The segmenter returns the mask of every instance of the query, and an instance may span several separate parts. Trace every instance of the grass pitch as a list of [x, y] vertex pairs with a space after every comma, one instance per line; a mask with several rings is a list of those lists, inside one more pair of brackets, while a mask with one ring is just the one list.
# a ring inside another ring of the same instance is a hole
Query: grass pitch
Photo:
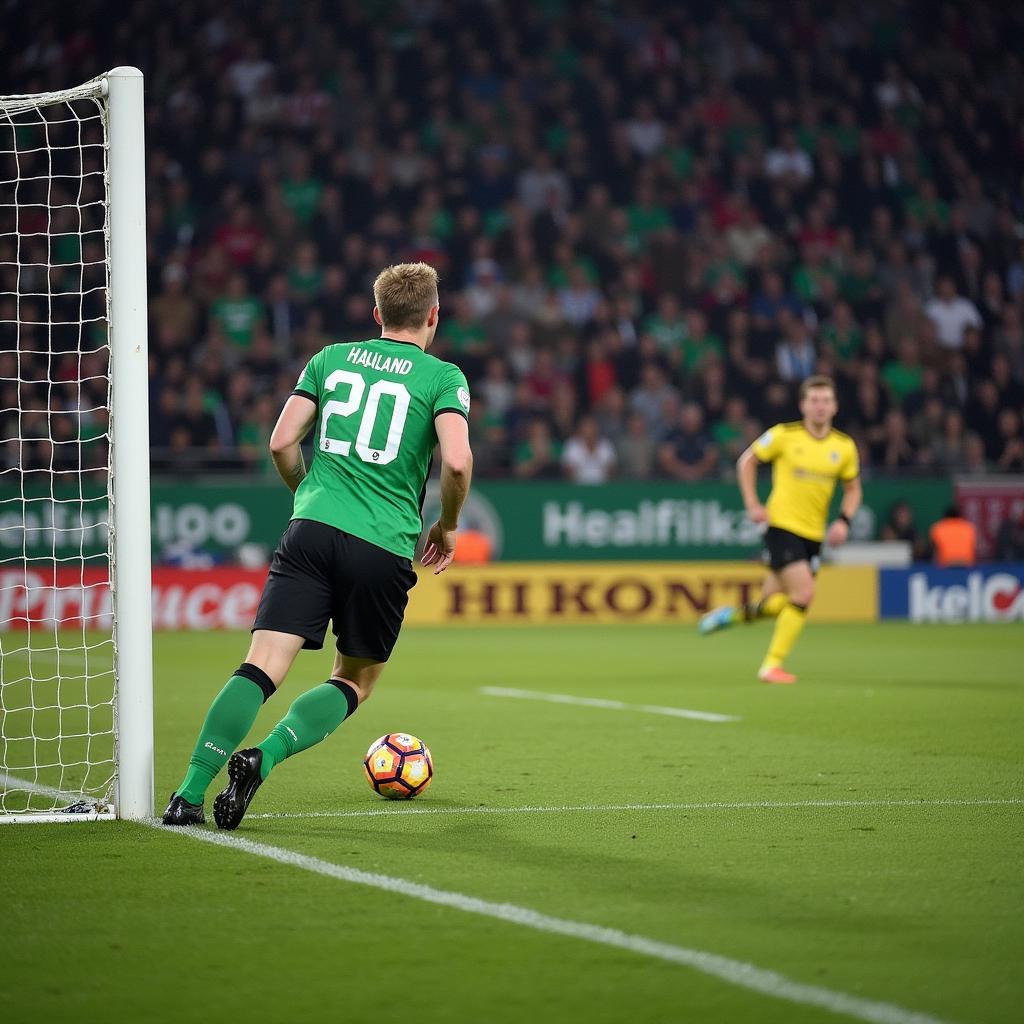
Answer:
[[[1024, 791], [1020, 761], [1024, 731], [1024, 632], [1018, 627], [810, 626], [791, 662], [802, 677], [796, 687], [764, 687], [753, 676], [769, 634], [759, 626], [702, 639], [691, 629], [657, 627], [407, 630], [372, 700], [324, 744], [285, 763], [260, 791], [244, 824], [225, 847], [129, 822], [0, 828], [5, 900], [0, 1018], [10, 1021], [321, 1021], [386, 1015], [426, 1022], [805, 1022], [838, 1020], [1016, 1022], [1024, 996]], [[157, 636], [157, 810], [177, 784], [207, 703], [246, 652], [243, 634]], [[437, 774], [429, 792], [412, 803], [387, 804], [369, 792], [360, 760], [373, 738], [399, 729], [421, 735], [432, 748]], [[594, 943], [589, 925], [741, 961], [728, 980], [633, 949]], [[841, 1002], [809, 1005], [742, 986], [743, 963], [776, 972], [793, 982], [884, 1004], [873, 1017], [860, 1001], [843, 1018]], [[261, 740], [297, 692], [327, 676], [330, 654], [303, 654], [285, 690], [263, 709], [251, 740]], [[555, 934], [467, 911], [473, 898], [573, 922], [580, 934]], [[447, 906], [349, 881], [354, 868], [457, 895]], [[602, 707], [487, 695], [488, 686], [626, 703]], [[636, 705], [714, 712], [740, 719], [723, 723], [676, 717]], [[274, 848], [271, 859], [245, 851], [235, 838]]]

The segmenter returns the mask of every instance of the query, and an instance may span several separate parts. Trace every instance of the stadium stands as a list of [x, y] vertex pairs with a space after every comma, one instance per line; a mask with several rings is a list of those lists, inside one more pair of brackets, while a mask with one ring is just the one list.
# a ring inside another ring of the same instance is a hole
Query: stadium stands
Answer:
[[[811, 371], [834, 374], [841, 392], [840, 425], [856, 438], [868, 474], [1024, 472], [1024, 192], [1024, 38], [1019, 10], [992, 3], [842, 3], [828, 16], [810, 3], [625, 4], [363, 3], [129, 5], [110, 32], [109, 5], [83, 0], [73, 6], [16, 5], [4, 24], [6, 91], [38, 91], [132, 62], [147, 73], [152, 442], [156, 467], [270, 472], [265, 443], [280, 404], [307, 358], [330, 340], [368, 337], [371, 278], [388, 262], [424, 258], [443, 274], [443, 319], [434, 351], [463, 365], [474, 389], [473, 427], [479, 473], [516, 478], [714, 478], [770, 422], [795, 418], [795, 384]], [[10, 236], [0, 238], [0, 321], [14, 291]]]

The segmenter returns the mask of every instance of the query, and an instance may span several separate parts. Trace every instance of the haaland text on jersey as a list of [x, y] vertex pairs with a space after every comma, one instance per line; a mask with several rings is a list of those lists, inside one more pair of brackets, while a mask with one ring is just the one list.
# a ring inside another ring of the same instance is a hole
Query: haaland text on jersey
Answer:
[[378, 352], [372, 352], [356, 347], [350, 351], [347, 358], [348, 362], [363, 365], [383, 373], [392, 373], [400, 375], [405, 375], [409, 373], [413, 366], [412, 360], [397, 357], [385, 356]]

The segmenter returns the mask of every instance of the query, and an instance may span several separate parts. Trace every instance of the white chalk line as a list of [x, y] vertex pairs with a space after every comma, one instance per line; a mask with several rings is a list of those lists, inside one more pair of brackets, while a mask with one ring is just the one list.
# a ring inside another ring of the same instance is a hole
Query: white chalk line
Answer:
[[[379, 889], [540, 931], [579, 939], [686, 966], [726, 982], [779, 999], [817, 1007], [875, 1024], [944, 1024], [937, 1018], [882, 1002], [867, 1000], [840, 992], [796, 982], [776, 972], [741, 961], [700, 950], [677, 946], [615, 929], [557, 918], [510, 904], [500, 904], [388, 876], [363, 871], [225, 833], [201, 829], [174, 829], [163, 826], [157, 818], [142, 823], [166, 832], [174, 832], [212, 844], [232, 848], [343, 881]], [[350, 812], [315, 812], [309, 815], [267, 814], [249, 817], [343, 817], [422, 814], [488, 813], [492, 814], [694, 809], [741, 809], [794, 807], [937, 806], [979, 806], [1024, 804], [1024, 799], [949, 799], [933, 800], [809, 801], [781, 802], [755, 801], [729, 803], [586, 805], [504, 808], [415, 808]], [[76, 794], [0, 772], [0, 785], [14, 784], [19, 788], [68, 799]]]
[[544, 693], [536, 691], [512, 688], [486, 686], [480, 688], [480, 693], [487, 696], [544, 701], [552, 703], [600, 708], [612, 710], [640, 712], [717, 723], [735, 722], [741, 720], [740, 716], [673, 707], [644, 704], [632, 704], [612, 699], [591, 698], [560, 694]]
[[96, 810], [98, 799], [94, 796], [77, 791], [66, 790], [23, 778], [6, 772], [0, 772], [0, 794], [12, 791], [28, 792], [70, 802], [89, 801], [93, 802], [93, 810], [68, 814], [58, 808], [52, 811], [41, 810], [28, 810], [4, 813], [0, 813], [0, 823], [15, 823], [35, 821], [61, 822], [66, 821], [105, 820], [114, 816], [110, 810]]
[[61, 799], [81, 799], [87, 795], [77, 791], [64, 790], [51, 786], [4, 772], [0, 772], [0, 790], [6, 791], [11, 790], [17, 790], [26, 791]]
[[647, 811], [684, 811], [773, 809], [882, 808], [1015, 806], [1024, 805], [1024, 798], [942, 798], [938, 799], [890, 799], [720, 802], [590, 804], [542, 806], [534, 805], [503, 807], [482, 806], [466, 807], [445, 807], [399, 806], [350, 811], [273, 812], [247, 815], [247, 819], [298, 819], [418, 816], [423, 815], [505, 815], [538, 814], [605, 813]]
[[874, 1024], [945, 1024], [936, 1017], [890, 1004], [798, 982], [772, 970], [699, 949], [688, 948], [607, 927], [555, 917], [508, 903], [496, 903], [453, 891], [447, 891], [395, 877], [364, 871], [226, 833], [199, 828], [168, 828], [154, 819], [144, 822], [157, 829], [256, 856], [341, 881], [380, 890], [550, 934], [573, 938], [692, 968], [727, 983], [785, 1001], [819, 1008]]

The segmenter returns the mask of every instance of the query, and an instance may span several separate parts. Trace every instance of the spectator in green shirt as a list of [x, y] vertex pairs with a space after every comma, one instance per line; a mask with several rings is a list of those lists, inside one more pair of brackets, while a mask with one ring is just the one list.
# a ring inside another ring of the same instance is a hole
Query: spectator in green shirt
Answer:
[[747, 446], [748, 411], [746, 402], [742, 397], [732, 396], [726, 401], [722, 417], [711, 426], [711, 436], [718, 448], [724, 465], [732, 465]]
[[452, 354], [458, 356], [480, 352], [486, 345], [487, 339], [483, 327], [473, 316], [468, 299], [462, 295], [458, 295], [455, 300], [454, 315], [441, 321], [439, 332], [440, 338], [448, 343]]
[[562, 478], [561, 459], [561, 445], [553, 437], [547, 421], [540, 416], [530, 421], [526, 436], [517, 447], [514, 454], [514, 475], [521, 479], [544, 479], [553, 480]]
[[920, 363], [917, 341], [911, 338], [904, 338], [898, 343], [898, 359], [891, 360], [884, 365], [881, 376], [896, 402], [902, 405], [908, 397], [919, 392], [922, 388], [923, 368]]
[[862, 250], [856, 253], [848, 270], [840, 279], [840, 290], [843, 297], [855, 310], [881, 302], [884, 296], [878, 280], [873, 258], [870, 252]]
[[309, 225], [315, 215], [323, 188], [322, 183], [311, 175], [309, 158], [302, 152], [292, 160], [289, 177], [282, 183], [282, 196], [286, 205], [302, 225]]
[[235, 273], [229, 278], [226, 292], [214, 301], [211, 310], [211, 317], [228, 339], [237, 347], [247, 349], [251, 344], [253, 333], [262, 316], [262, 305], [256, 298], [248, 293], [245, 278], [240, 274]]
[[948, 225], [950, 216], [950, 205], [940, 197], [936, 184], [931, 180], [926, 180], [922, 183], [919, 193], [908, 200], [905, 205], [906, 212], [915, 216], [922, 225], [929, 229], [943, 229]]
[[675, 126], [666, 126], [664, 145], [661, 152], [665, 165], [677, 180], [684, 180], [689, 178], [692, 173], [694, 158], [693, 150], [681, 140], [679, 129]]
[[803, 261], [793, 274], [792, 282], [793, 290], [800, 299], [807, 305], [812, 305], [822, 297], [822, 283], [824, 279], [834, 274], [831, 268], [824, 260], [821, 249], [814, 245], [804, 245], [803, 250]]
[[645, 242], [650, 234], [671, 226], [671, 216], [666, 208], [657, 204], [653, 187], [645, 182], [637, 188], [634, 202], [628, 209], [629, 224], [630, 230]]
[[572, 246], [564, 243], [560, 243], [555, 246], [552, 262], [547, 278], [550, 287], [557, 290], [569, 287], [575, 268], [582, 268], [588, 284], [592, 286], [597, 285], [600, 280], [600, 274], [596, 263], [588, 254], [577, 252]]
[[841, 156], [846, 160], [855, 156], [861, 151], [862, 132], [858, 122], [856, 111], [852, 106], [845, 104], [839, 108], [837, 123], [828, 130]]
[[304, 305], [314, 301], [321, 293], [323, 286], [323, 272], [317, 261], [317, 248], [312, 242], [305, 242], [297, 248], [295, 261], [288, 274], [289, 289], [294, 300]]
[[188, 245], [193, 242], [200, 219], [197, 207], [192, 198], [189, 183], [182, 176], [171, 180], [168, 186], [168, 198], [166, 212], [166, 224], [173, 233], [177, 243]]
[[643, 330], [654, 339], [660, 351], [669, 353], [681, 350], [687, 337], [687, 328], [678, 298], [672, 293], [664, 293], [658, 298], [657, 311], [645, 320]]
[[686, 314], [687, 336], [683, 344], [681, 353], [682, 371], [687, 375], [697, 371], [709, 356], [722, 357], [724, 349], [721, 339], [716, 335], [709, 332], [707, 317], [702, 311], [692, 310]]
[[848, 303], [839, 300], [834, 307], [832, 315], [823, 326], [820, 336], [823, 343], [831, 347], [839, 363], [847, 363], [856, 358], [863, 344], [864, 337], [863, 332], [856, 320]]
[[275, 475], [274, 465], [270, 457], [269, 442], [278, 413], [278, 405], [273, 395], [265, 394], [256, 399], [249, 413], [239, 427], [236, 442], [242, 460], [246, 467], [264, 476]]

